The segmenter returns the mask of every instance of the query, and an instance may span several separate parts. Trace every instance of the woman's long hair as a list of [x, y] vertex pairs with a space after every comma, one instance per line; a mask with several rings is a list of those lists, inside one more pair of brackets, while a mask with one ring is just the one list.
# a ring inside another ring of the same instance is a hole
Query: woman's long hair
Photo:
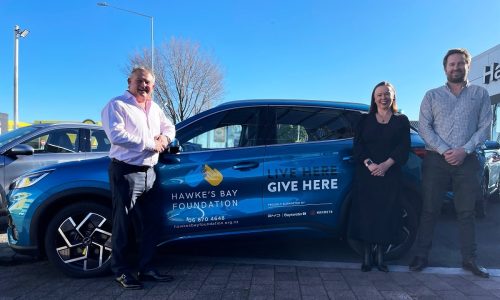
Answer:
[[398, 110], [396, 102], [396, 91], [393, 85], [390, 83], [386, 81], [381, 81], [383, 82], [378, 83], [373, 89], [371, 96], [371, 100], [369, 113], [374, 115], [377, 111], [377, 106], [375, 102], [375, 91], [378, 87], [382, 86], [386, 86], [393, 90], [394, 96], [394, 98], [392, 102], [391, 109], [393, 113], [396, 113]]

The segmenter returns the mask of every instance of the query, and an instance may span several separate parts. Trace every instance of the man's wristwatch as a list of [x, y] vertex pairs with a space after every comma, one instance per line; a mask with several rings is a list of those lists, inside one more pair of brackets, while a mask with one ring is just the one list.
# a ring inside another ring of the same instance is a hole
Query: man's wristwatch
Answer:
[[471, 150], [467, 149], [465, 149], [465, 153], [468, 155], [469, 155], [473, 152]]
[[365, 165], [367, 167], [372, 164], [373, 164], [373, 161], [371, 159], [367, 159], [369, 160], [366, 160]]

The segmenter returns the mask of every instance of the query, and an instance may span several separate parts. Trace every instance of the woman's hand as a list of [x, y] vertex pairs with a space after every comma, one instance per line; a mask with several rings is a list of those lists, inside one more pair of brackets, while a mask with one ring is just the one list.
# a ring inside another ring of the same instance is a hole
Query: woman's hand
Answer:
[[371, 173], [371, 175], [376, 176], [382, 176], [380, 170], [380, 165], [375, 163], [373, 163], [367, 166], [367, 167]]
[[367, 167], [370, 171], [372, 176], [384, 176], [385, 172], [384, 170], [383, 172], [382, 164], [378, 164], [374, 163]]
[[390, 158], [385, 161], [379, 164], [373, 164], [368, 167], [371, 172], [371, 175], [376, 176], [384, 176], [387, 171], [395, 162], [392, 158]]

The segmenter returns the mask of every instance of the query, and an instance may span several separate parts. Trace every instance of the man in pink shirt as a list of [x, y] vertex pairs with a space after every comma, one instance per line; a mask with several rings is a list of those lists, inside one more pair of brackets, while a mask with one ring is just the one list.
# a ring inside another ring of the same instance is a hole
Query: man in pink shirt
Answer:
[[[114, 98], [107, 103], [101, 114], [103, 127], [111, 143], [109, 175], [113, 209], [112, 250], [112, 262], [111, 267], [116, 276], [116, 281], [126, 289], [142, 289], [142, 284], [132, 274], [132, 267], [129, 263], [127, 255], [137, 239], [141, 241], [138, 247], [138, 279], [142, 281], [169, 281], [174, 280], [172, 276], [160, 273], [151, 266], [156, 246], [154, 226], [155, 219], [150, 214], [155, 211], [152, 199], [148, 199], [149, 193], [154, 183], [156, 176], [153, 166], [158, 162], [159, 153], [165, 150], [175, 136], [175, 126], [166, 117], [162, 109], [151, 100], [154, 89], [154, 77], [150, 70], [143, 67], [133, 68], [128, 80], [128, 90], [122, 95]], [[135, 238], [129, 236], [131, 231], [135, 232]]]

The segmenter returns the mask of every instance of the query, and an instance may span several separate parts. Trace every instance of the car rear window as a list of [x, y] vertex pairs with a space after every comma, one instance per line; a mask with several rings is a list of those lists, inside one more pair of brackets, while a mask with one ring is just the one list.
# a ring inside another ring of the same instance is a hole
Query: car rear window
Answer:
[[359, 120], [360, 112], [350, 111], [339, 109], [308, 107], [279, 107], [274, 109], [273, 117], [275, 126], [274, 131], [274, 136], [271, 140], [271, 144], [300, 143], [351, 138], [354, 136], [354, 128], [357, 121]]

